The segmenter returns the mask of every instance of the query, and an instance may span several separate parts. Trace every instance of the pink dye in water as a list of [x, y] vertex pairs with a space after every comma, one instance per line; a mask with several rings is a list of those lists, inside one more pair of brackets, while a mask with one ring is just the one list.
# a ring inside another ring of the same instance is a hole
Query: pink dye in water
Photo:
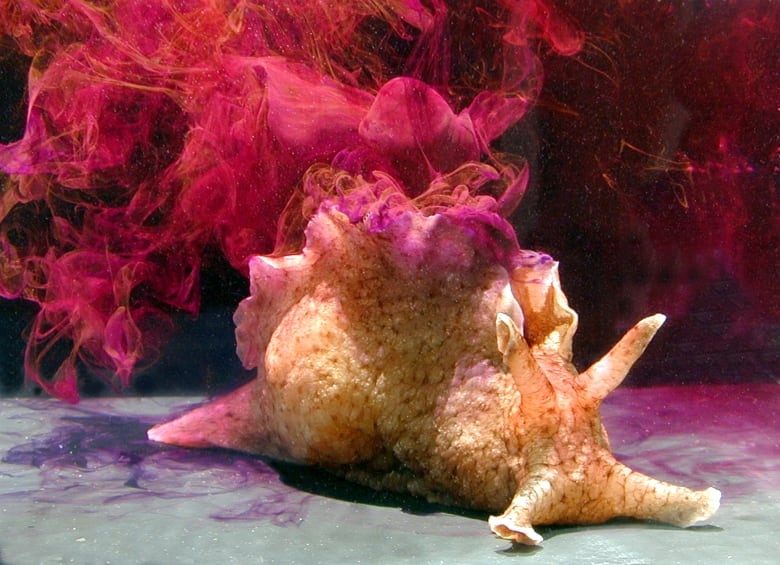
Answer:
[[[762, 2], [692, 7], [682, 3], [632, 2], [604, 8], [602, 2], [390, 0], [386, 2], [344, 1], [205, 2], [129, 1], [107, 9], [73, 0], [50, 3], [0, 1], [0, 37], [30, 61], [26, 124], [22, 139], [0, 147], [0, 170], [8, 176], [0, 208], [0, 295], [34, 301], [40, 308], [30, 328], [25, 363], [26, 374], [48, 392], [71, 402], [78, 401], [77, 361], [88, 364], [117, 389], [129, 385], [135, 366], [153, 361], [175, 311], [198, 313], [204, 250], [216, 245], [233, 267], [245, 273], [247, 258], [289, 243], [294, 218], [277, 225], [291, 198], [299, 198], [302, 175], [315, 163], [329, 163], [354, 175], [392, 177], [410, 198], [419, 195], [435, 178], [473, 160], [491, 163], [510, 190], [499, 202], [506, 217], [515, 208], [529, 173], [510, 141], [517, 124], [529, 131], [531, 110], [549, 149], [548, 166], [531, 164], [541, 208], [556, 220], [520, 227], [527, 244], [582, 253], [565, 237], [598, 229], [616, 235], [638, 225], [661, 253], [693, 255], [724, 248], [733, 269], [770, 316], [779, 317], [776, 255], [754, 249], [778, 249], [778, 79], [766, 65], [780, 49], [777, 36], [779, 8]], [[648, 303], [658, 309], [685, 308], [687, 297], [659, 296], [659, 284], [650, 285]], [[682, 130], [661, 122], [673, 109], [686, 113]], [[603, 254], [626, 259], [610, 248]]]

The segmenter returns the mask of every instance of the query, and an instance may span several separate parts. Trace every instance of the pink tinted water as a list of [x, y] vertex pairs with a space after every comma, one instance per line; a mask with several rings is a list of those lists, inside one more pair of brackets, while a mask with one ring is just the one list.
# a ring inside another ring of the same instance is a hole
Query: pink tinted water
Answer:
[[[14, 50], [29, 58], [26, 125], [22, 139], [0, 146], [0, 170], [8, 177], [0, 209], [0, 294], [33, 301], [40, 307], [29, 331], [25, 367], [28, 375], [49, 393], [74, 403], [79, 397], [79, 363], [87, 364], [118, 390], [129, 385], [136, 365], [153, 361], [175, 311], [198, 313], [204, 250], [216, 245], [233, 267], [245, 273], [248, 258], [295, 239], [276, 227], [291, 199], [299, 198], [307, 169], [322, 162], [373, 182], [385, 175], [410, 199], [418, 196], [440, 177], [473, 160], [491, 165], [507, 194], [488, 193], [499, 205], [490, 212], [510, 216], [529, 176], [542, 180], [542, 205], [554, 218], [537, 229], [518, 226], [530, 243], [582, 255], [560, 237], [570, 229], [620, 231], [639, 226], [653, 244], [649, 264], [664, 267], [667, 255], [695, 256], [718, 248], [770, 318], [780, 315], [776, 286], [778, 263], [778, 79], [769, 62], [780, 47], [777, 37], [779, 8], [759, 1], [693, 8], [682, 3], [626, 2], [605, 8], [601, 2], [391, 0], [383, 3], [359, 1], [183, 2], [136, 0], [110, 7], [74, 0], [46, 4], [0, 0], [0, 33]], [[554, 126], [549, 160], [523, 166], [524, 153], [510, 142], [518, 127], [533, 130], [528, 113]], [[686, 310], [691, 292], [671, 295], [657, 280], [649, 285], [645, 308]], [[683, 131], [663, 126], [661, 118], [679, 105], [687, 114]], [[659, 97], [659, 84], [675, 95]], [[300, 226], [293, 218], [280, 226]]]

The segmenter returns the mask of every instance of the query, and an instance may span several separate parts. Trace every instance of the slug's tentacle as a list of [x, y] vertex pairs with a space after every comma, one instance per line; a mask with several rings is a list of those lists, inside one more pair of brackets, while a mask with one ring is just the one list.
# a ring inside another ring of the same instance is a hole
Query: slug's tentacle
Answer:
[[587, 397], [596, 401], [601, 401], [621, 383], [633, 365], [643, 353], [657, 331], [667, 318], [661, 314], [656, 314], [642, 320], [626, 333], [616, 345], [605, 355], [588, 369], [579, 375], [577, 379], [584, 390]]

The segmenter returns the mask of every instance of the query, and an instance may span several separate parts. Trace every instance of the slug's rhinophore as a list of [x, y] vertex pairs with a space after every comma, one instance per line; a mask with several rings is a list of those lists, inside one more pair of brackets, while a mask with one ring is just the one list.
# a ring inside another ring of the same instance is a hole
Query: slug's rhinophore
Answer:
[[547, 255], [520, 250], [509, 225], [498, 213], [504, 201], [474, 194], [496, 174], [483, 165], [470, 165], [439, 181], [420, 197], [410, 201], [385, 177], [371, 184], [329, 172], [336, 196], [324, 197], [305, 230], [306, 245], [300, 254], [277, 257], [256, 256], [251, 263], [251, 294], [236, 311], [238, 352], [247, 367], [257, 367], [257, 378], [230, 394], [149, 431], [151, 440], [192, 447], [220, 446], [328, 468], [350, 479], [380, 489], [410, 492], [434, 501], [491, 511], [490, 528], [501, 537], [529, 545], [541, 542], [533, 525], [598, 523], [620, 515], [686, 526], [708, 517], [718, 508], [720, 493], [714, 489], [695, 491], [658, 481], [627, 468], [613, 457], [599, 414], [600, 403], [621, 381], [664, 320], [661, 314], [641, 320], [609, 353], [582, 374], [572, 366], [572, 340], [578, 320], [561, 290], [556, 262]]

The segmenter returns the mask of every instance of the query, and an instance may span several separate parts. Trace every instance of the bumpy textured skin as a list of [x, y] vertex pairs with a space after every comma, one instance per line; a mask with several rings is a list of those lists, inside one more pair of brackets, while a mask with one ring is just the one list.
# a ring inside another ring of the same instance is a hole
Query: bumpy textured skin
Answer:
[[322, 206], [306, 228], [306, 246], [300, 255], [254, 258], [251, 264], [251, 295], [236, 311], [238, 351], [246, 367], [257, 367], [257, 378], [236, 391], [149, 431], [150, 439], [190, 447], [221, 446], [329, 468], [354, 481], [380, 489], [402, 490], [436, 501], [491, 511], [490, 527], [497, 535], [521, 543], [536, 544], [542, 541], [532, 525], [559, 523], [580, 524], [601, 522], [619, 515], [658, 520], [682, 526], [707, 518], [718, 508], [720, 493], [713, 488], [696, 492], [638, 474], [614, 460], [598, 413], [601, 400], [618, 385], [664, 320], [660, 314], [641, 321], [600, 361], [579, 375], [571, 362], [571, 344], [577, 321], [560, 288], [556, 263], [547, 255], [519, 250], [503, 263], [481, 248], [472, 230], [442, 214], [402, 213], [380, 230], [352, 220], [335, 207]]

